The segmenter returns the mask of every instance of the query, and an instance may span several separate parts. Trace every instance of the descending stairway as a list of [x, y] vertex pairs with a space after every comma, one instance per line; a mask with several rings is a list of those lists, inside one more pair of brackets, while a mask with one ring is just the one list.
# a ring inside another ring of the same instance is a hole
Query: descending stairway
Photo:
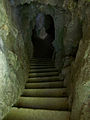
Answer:
[[53, 62], [47, 59], [33, 59], [35, 58], [31, 59], [31, 63], [29, 75], [29, 78], [25, 86], [25, 87], [24, 91], [22, 95], [19, 99], [17, 103], [14, 106], [10, 112], [6, 117], [4, 120], [70, 120], [70, 115], [68, 101], [67, 90], [63, 85], [63, 81], [58, 79], [60, 78], [59, 77], [57, 69], [54, 66]]

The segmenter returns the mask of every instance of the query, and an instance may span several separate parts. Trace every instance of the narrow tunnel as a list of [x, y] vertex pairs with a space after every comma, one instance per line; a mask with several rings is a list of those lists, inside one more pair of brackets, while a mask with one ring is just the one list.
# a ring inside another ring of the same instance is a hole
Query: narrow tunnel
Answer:
[[0, 120], [90, 120], [89, 113], [90, 84], [90, 34], [89, 29], [90, 17], [89, 10], [90, 12], [88, 1], [80, 0], [69, 0], [71, 1], [63, 0], [16, 0], [2, 0], [0, 3]]
[[52, 43], [55, 39], [55, 31], [53, 18], [49, 15], [45, 15], [40, 13], [40, 14], [37, 15], [36, 19], [36, 23], [32, 33], [32, 41], [34, 49], [33, 48], [34, 54], [33, 52], [33, 57], [40, 58], [52, 58], [54, 50], [54, 48], [52, 44]]

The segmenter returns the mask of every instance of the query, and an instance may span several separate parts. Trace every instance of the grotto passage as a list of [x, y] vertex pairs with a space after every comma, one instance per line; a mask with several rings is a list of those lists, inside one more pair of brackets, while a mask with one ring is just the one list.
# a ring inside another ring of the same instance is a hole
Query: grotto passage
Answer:
[[90, 120], [90, 0], [0, 0], [0, 120]]
[[35, 26], [33, 30], [32, 37], [32, 41], [34, 49], [33, 57], [42, 58], [52, 58], [54, 50], [54, 48], [52, 44], [53, 40], [54, 42], [55, 36], [55, 31], [53, 18], [49, 15], [45, 15], [41, 13], [36, 17], [36, 22]]

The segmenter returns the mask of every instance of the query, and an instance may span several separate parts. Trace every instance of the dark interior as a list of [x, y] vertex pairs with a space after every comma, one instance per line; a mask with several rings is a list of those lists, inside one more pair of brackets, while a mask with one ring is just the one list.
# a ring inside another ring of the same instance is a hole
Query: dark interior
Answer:
[[[36, 28], [39, 26], [35, 25], [35, 27], [32, 32], [32, 36], [33, 50], [33, 57], [40, 58], [52, 58], [53, 52], [54, 52], [54, 48], [52, 44], [53, 40], [54, 42], [55, 36], [55, 31], [53, 18], [49, 15], [44, 15], [43, 14], [44, 18], [41, 17], [38, 22], [40, 23], [41, 20], [41, 24], [43, 20], [43, 24], [40, 26], [43, 26], [41, 27], [45, 29], [45, 34], [47, 34], [43, 39], [38, 36], [37, 32], [40, 33], [38, 32], [42, 32], [43, 29], [40, 29]], [[43, 35], [44, 37], [44, 32]]]

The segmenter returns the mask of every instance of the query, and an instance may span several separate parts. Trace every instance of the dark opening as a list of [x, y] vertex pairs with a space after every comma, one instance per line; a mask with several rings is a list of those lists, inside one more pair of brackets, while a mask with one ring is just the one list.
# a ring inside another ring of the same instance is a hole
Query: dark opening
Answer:
[[36, 17], [36, 22], [35, 27], [32, 32], [32, 37], [33, 49], [34, 53], [33, 51], [33, 57], [40, 58], [52, 58], [53, 53], [54, 49], [53, 45], [52, 44], [52, 43], [55, 38], [55, 31], [53, 18], [49, 15], [45, 15], [41, 13]]
[[78, 3], [78, 0], [74, 0], [74, 1]]

